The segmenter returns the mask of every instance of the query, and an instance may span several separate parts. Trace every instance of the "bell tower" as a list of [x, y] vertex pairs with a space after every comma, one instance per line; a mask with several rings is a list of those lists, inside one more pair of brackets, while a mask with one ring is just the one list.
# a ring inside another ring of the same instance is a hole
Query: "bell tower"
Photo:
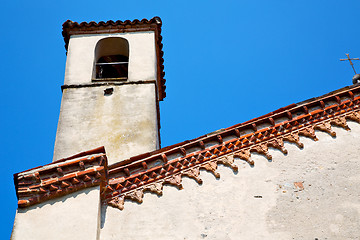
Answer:
[[158, 16], [149, 20], [119, 21], [80, 23], [73, 22], [69, 20], [63, 24], [63, 33], [67, 55], [64, 85], [62, 87], [63, 94], [54, 151], [53, 161], [67, 157], [83, 151], [101, 146], [105, 147], [109, 163], [111, 164], [136, 155], [158, 149], [160, 145], [159, 103], [165, 96], [165, 84], [163, 68], [163, 56], [161, 38], [161, 20]]
[[158, 149], [160, 145], [159, 127], [159, 103], [165, 96], [161, 27], [162, 23], [158, 16], [149, 20], [119, 21], [80, 23], [66, 21], [63, 25], [63, 33], [67, 57], [61, 107], [55, 144], [53, 162], [49, 164], [15, 174], [14, 181], [18, 198], [18, 206], [11, 239], [15, 240], [44, 239], [80, 239], [99, 240], [101, 225], [104, 221], [103, 194], [108, 182], [108, 166], [134, 156]]

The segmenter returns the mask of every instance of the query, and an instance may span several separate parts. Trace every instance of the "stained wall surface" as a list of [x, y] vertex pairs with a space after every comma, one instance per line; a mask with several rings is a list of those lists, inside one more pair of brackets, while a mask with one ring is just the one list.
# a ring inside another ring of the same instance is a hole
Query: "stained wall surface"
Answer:
[[26, 208], [18, 208], [16, 215], [11, 240], [37, 240], [41, 239], [56, 240], [83, 239], [92, 240], [97, 240], [97, 232], [99, 224], [99, 218], [100, 196], [99, 187], [92, 187], [75, 193]]
[[[155, 83], [141, 84], [135, 83], [117, 86], [105, 86], [64, 89], [57, 132], [53, 159], [56, 160], [74, 155], [80, 152], [99, 147], [104, 145], [106, 151], [109, 164], [111, 164], [136, 155], [155, 150], [159, 147], [158, 136], [157, 108], [156, 103]], [[109, 95], [104, 94], [104, 89], [113, 88], [113, 93]]]
[[[132, 156], [159, 149], [158, 125], [156, 83], [157, 76], [156, 71], [157, 67], [155, 37], [154, 31], [148, 32], [138, 32], [88, 35], [74, 35], [70, 38], [66, 65], [64, 85], [69, 87], [64, 88], [54, 150], [53, 161], [101, 146], [105, 146], [109, 164], [115, 163]], [[129, 56], [128, 79], [124, 81], [117, 81], [97, 82], [92, 80], [95, 60], [95, 49], [98, 41], [108, 37], [120, 37], [126, 39], [129, 44]], [[105, 89], [112, 89], [111, 93], [105, 93]]]
[[278, 239], [358, 239], [360, 231], [360, 140], [360, 125], [353, 122], [348, 122], [351, 131], [333, 127], [337, 134], [336, 139], [324, 132], [316, 132], [320, 141], [314, 141], [308, 138], [300, 137], [305, 146], [302, 150], [293, 144], [284, 144], [288, 151], [286, 156], [278, 150], [269, 150], [274, 158], [270, 163], [265, 157], [253, 154], [252, 158], [255, 162], [254, 168], [238, 158], [235, 162], [239, 167], [239, 171], [235, 174], [230, 168], [219, 165], [220, 179], [216, 179], [211, 173], [202, 171], [201, 176], [204, 184], [200, 185], [193, 180], [183, 177], [183, 190], [170, 186], [164, 186], [163, 197], [150, 193], [146, 193], [142, 204], [126, 201], [124, 211], [109, 206], [102, 209], [102, 222], [100, 228], [100, 240], [123, 239], [217, 239], [221, 240], [232, 239], [251, 240]]

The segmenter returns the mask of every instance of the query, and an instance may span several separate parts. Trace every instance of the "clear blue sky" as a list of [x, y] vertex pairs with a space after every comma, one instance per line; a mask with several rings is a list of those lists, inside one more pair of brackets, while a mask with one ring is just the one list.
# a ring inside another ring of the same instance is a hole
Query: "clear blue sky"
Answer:
[[[360, 57], [360, 0], [292, 1], [287, 0], [229, 1], [111, 1], [13, 1], [2, 2], [0, 14], [2, 24], [0, 41], [1, 51], [0, 125], [1, 129], [1, 181], [3, 185], [1, 201], [2, 210], [1, 239], [8, 239], [12, 229], [17, 203], [12, 177], [14, 173], [51, 162], [59, 112], [66, 57], [62, 35], [62, 23], [68, 19], [75, 21], [96, 21], [138, 19], [160, 16], [163, 21], [163, 37], [167, 96], [161, 104], [161, 129], [162, 147], [189, 139], [254, 118], [284, 106], [314, 97], [351, 84], [353, 72], [348, 63], [338, 61], [349, 52], [351, 57]], [[355, 62], [355, 66], [360, 73], [360, 62]]]

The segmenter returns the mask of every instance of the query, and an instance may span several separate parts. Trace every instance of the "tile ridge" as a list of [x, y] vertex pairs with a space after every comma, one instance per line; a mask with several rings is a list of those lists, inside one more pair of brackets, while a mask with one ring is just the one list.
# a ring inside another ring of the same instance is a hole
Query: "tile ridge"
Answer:
[[14, 180], [18, 202], [18, 207], [21, 208], [30, 206], [58, 197], [62, 196], [90, 187], [99, 185], [104, 186], [107, 184], [107, 161], [106, 154], [103, 147], [88, 151], [42, 166], [18, 173], [14, 174]]
[[167, 148], [133, 157], [127, 161], [109, 166], [109, 180], [104, 195], [104, 201], [111, 206], [123, 209], [125, 198], [141, 203], [145, 191], [149, 191], [162, 195], [163, 184], [172, 184], [182, 189], [181, 180], [184, 175], [201, 183], [200, 174], [200, 169], [204, 169], [213, 173], [217, 177], [221, 177], [216, 171], [218, 163], [231, 167], [235, 173], [238, 169], [234, 162], [236, 158], [245, 161], [251, 166], [255, 165], [251, 157], [251, 153], [256, 152], [263, 155], [268, 159], [272, 159], [268, 149], [273, 148], [278, 149], [286, 155], [287, 151], [284, 146], [284, 141], [294, 143], [300, 148], [304, 147], [300, 140], [300, 136], [305, 136], [317, 141], [315, 130], [325, 131], [334, 137], [336, 133], [330, 128], [335, 125], [348, 130], [347, 119], [360, 123], [360, 85], [353, 85], [298, 104], [293, 104], [272, 113], [229, 128], [211, 135], [205, 135], [199, 138], [174, 145]]
[[[272, 124], [275, 117], [293, 118], [291, 111], [308, 111], [309, 108], [317, 105], [321, 107], [325, 106], [324, 99], [331, 100], [332, 97], [337, 101], [336, 96], [341, 95], [339, 96], [350, 94], [354, 95], [351, 90], [356, 93], [360, 93], [360, 84], [356, 84], [354, 85], [348, 86], [331, 92], [318, 97], [309, 99], [301, 102], [297, 104], [291, 104], [285, 107], [280, 108], [267, 114], [261, 116], [232, 126], [227, 128], [225, 128], [220, 131], [215, 131], [190, 140], [186, 140], [182, 142], [167, 146], [157, 150], [141, 154], [111, 165], [109, 167], [110, 170], [130, 163], [130, 164], [138, 161], [142, 161], [143, 159], [152, 157], [155, 155], [161, 155], [162, 153], [173, 152], [177, 150], [180, 146], [185, 147], [193, 145], [197, 145], [197, 141], [198, 142], [209, 140], [216, 138], [216, 134], [226, 135], [228, 134], [239, 135], [241, 129], [250, 129], [254, 130], [254, 126], [257, 130], [257, 125], [266, 122]], [[335, 95], [332, 93], [337, 93]]]
[[246, 161], [250, 166], [254, 166], [254, 162], [251, 158], [251, 153], [256, 152], [263, 155], [268, 159], [272, 159], [268, 149], [273, 148], [278, 149], [286, 155], [287, 151], [284, 146], [284, 141], [294, 143], [300, 148], [304, 147], [300, 140], [301, 135], [317, 141], [315, 130], [323, 131], [335, 137], [337, 133], [331, 129], [333, 125], [349, 130], [347, 119], [360, 123], [360, 83], [297, 104], [293, 104], [238, 125], [189, 140], [151, 152], [136, 156], [122, 162], [108, 166], [105, 149], [102, 147], [80, 153], [51, 163], [14, 174], [14, 180], [19, 207], [26, 207], [93, 186], [100, 186], [102, 202], [123, 210], [125, 199], [141, 202], [145, 191], [149, 191], [162, 195], [163, 184], [170, 184], [182, 189], [182, 177], [187, 176], [201, 184], [200, 172], [201, 168], [212, 173], [217, 177], [221, 176], [216, 170], [219, 163], [231, 167], [234, 172], [239, 170], [234, 160], [238, 159]]

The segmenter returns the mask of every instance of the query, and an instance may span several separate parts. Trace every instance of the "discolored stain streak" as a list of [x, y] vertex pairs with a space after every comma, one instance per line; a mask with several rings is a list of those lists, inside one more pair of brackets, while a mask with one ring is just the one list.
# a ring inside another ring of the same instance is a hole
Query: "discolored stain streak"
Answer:
[[299, 190], [304, 190], [303, 182], [294, 182], [294, 186]]

